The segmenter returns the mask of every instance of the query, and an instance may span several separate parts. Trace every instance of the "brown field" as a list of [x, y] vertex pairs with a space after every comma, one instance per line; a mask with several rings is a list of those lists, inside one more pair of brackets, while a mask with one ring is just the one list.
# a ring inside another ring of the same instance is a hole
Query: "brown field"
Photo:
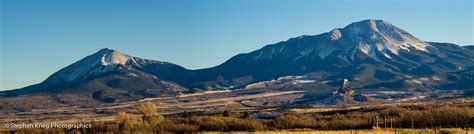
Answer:
[[[3, 124], [8, 123], [34, 122], [37, 123], [75, 123], [92, 124], [93, 128], [67, 129], [9, 129], [2, 126], [0, 132], [35, 133], [81, 133], [126, 132], [134, 133], [138, 132], [143, 133], [194, 133], [198, 132], [211, 133], [219, 133], [223, 132], [236, 133], [337, 133], [348, 134], [363, 133], [378, 134], [393, 133], [419, 134], [438, 133], [467, 134], [472, 133], [472, 129], [474, 118], [474, 109], [471, 104], [457, 105], [412, 105], [400, 107], [378, 108], [375, 109], [359, 108], [320, 113], [297, 113], [289, 110], [282, 116], [273, 118], [263, 119], [253, 118], [249, 116], [248, 112], [236, 111], [225, 111], [214, 113], [197, 113], [187, 112], [176, 114], [169, 114], [164, 116], [156, 111], [157, 107], [154, 103], [146, 102], [133, 106], [133, 112], [122, 112], [116, 115], [95, 117], [94, 119], [85, 119], [86, 116], [65, 117], [61, 119], [56, 118], [40, 120], [8, 118], [3, 119]], [[268, 111], [264, 111], [260, 113], [268, 113]]]
[[[443, 129], [425, 129], [421, 130], [403, 129], [384, 129], [362, 130], [335, 130], [331, 131], [305, 130], [290, 130], [270, 131], [245, 132], [198, 132], [196, 133], [205, 134], [473, 134], [474, 132], [472, 128], [467, 129], [457, 128], [447, 128]], [[127, 131], [123, 131], [119, 133], [151, 133], [153, 132]], [[36, 131], [26, 131], [23, 133], [34, 132], [47, 132], [38, 130]], [[81, 133], [78, 131], [72, 131], [70, 132], [63, 132], [66, 133]], [[55, 132], [59, 134], [63, 133], [59, 131], [49, 131], [51, 132]], [[109, 133], [113, 133], [115, 132], [111, 132]], [[7, 131], [2, 131], [5, 132]], [[21, 133], [23, 132], [18, 132]]]
[[[85, 107], [75, 106], [50, 109], [34, 109], [27, 111], [0, 115], [0, 132], [8, 132], [13, 131], [21, 133], [34, 133], [38, 132], [53, 133], [74, 133], [130, 132], [157, 133], [169, 132], [174, 133], [194, 133], [198, 132], [213, 133], [218, 132], [245, 133], [249, 132], [258, 133], [336, 133], [341, 134], [369, 133], [374, 134], [395, 133], [395, 127], [397, 133], [417, 134], [432, 133], [471, 133], [474, 122], [474, 98], [464, 98], [440, 100], [414, 101], [387, 103], [378, 103], [347, 105], [322, 106], [318, 105], [302, 106], [291, 102], [300, 97], [308, 91], [288, 91], [252, 93], [241, 91], [220, 91], [185, 95], [174, 97], [151, 98], [130, 102], [105, 104], [94, 107]], [[3, 126], [8, 123], [26, 123], [88, 123], [93, 124], [94, 128], [86, 129], [8, 129]], [[266, 114], [271, 113], [283, 113], [283, 116], [267, 119], [249, 118], [250, 113]], [[153, 103], [153, 111], [160, 112], [148, 115], [135, 107], [145, 103]], [[271, 102], [266, 104], [261, 102]], [[284, 104], [289, 102], [291, 105]]]
[[470, 129], [453, 128], [450, 128], [446, 129], [431, 129], [421, 130], [401, 129], [397, 130], [393, 129], [388, 129], [366, 130], [350, 130], [328, 131], [308, 130], [293, 130], [273, 131], [251, 132], [201, 132], [204, 134], [439, 134], [470, 134], [474, 133], [474, 130]]

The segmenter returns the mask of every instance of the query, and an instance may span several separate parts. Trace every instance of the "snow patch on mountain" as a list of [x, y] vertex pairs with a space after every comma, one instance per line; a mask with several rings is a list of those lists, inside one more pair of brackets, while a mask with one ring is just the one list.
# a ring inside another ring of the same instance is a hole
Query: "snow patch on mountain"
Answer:
[[290, 85], [303, 84], [314, 83], [317, 81], [309, 79], [307, 79], [309, 78], [305, 75], [301, 76], [287, 76], [279, 77], [279, 78], [268, 81], [264, 81], [251, 84], [248, 85], [244, 88], [247, 89], [253, 89], [270, 87], [274, 87], [280, 85]]
[[107, 49], [109, 50], [104, 50], [107, 51], [103, 53], [101, 60], [101, 65], [107, 66], [108, 65], [113, 64], [117, 64], [126, 65], [132, 59], [133, 59], [132, 57], [118, 52], [113, 50]]
[[331, 40], [337, 40], [342, 37], [342, 33], [341, 33], [340, 29], [335, 29], [331, 31]]
[[[45, 81], [52, 83], [68, 82], [78, 80], [83, 80], [91, 76], [112, 71], [124, 70], [124, 69], [129, 71], [133, 70], [132, 66], [140, 66], [146, 64], [160, 63], [164, 64], [164, 62], [150, 60], [133, 57], [108, 48], [105, 48], [91, 55], [86, 57], [79, 61], [62, 69], [51, 76]], [[130, 76], [135, 76], [140, 75], [135, 73]]]
[[350, 51], [359, 50], [376, 59], [376, 52], [382, 53], [386, 58], [391, 58], [387, 52], [398, 55], [400, 50], [410, 51], [415, 50], [428, 52], [427, 48], [431, 46], [427, 43], [416, 38], [405, 31], [385, 21], [381, 20], [365, 20], [359, 22], [353, 23], [349, 25], [342, 29], [342, 35], [347, 34], [344, 39], [349, 42], [344, 42], [344, 44], [353, 44], [357, 45]]
[[296, 57], [292, 60], [297, 60], [309, 56], [313, 57], [314, 53], [322, 59], [323, 59], [330, 55], [336, 51], [341, 51], [347, 54], [352, 60], [358, 50], [373, 58], [378, 59], [377, 55], [380, 54], [387, 58], [392, 58], [392, 55], [399, 55], [400, 51], [421, 51], [428, 52], [428, 48], [432, 46], [425, 42], [420, 40], [403, 30], [383, 20], [364, 20], [362, 21], [353, 23], [343, 28], [336, 28], [327, 33], [313, 36], [300, 36], [281, 43], [276, 44], [273, 48], [260, 50], [256, 52], [253, 59], [255, 60], [268, 59], [272, 59], [273, 56]]

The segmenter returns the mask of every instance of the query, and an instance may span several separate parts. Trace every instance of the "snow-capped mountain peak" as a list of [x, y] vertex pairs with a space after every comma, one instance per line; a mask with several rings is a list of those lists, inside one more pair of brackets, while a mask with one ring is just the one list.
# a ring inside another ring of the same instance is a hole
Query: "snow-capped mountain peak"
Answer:
[[[151, 68], [143, 68], [144, 66], [153, 65], [154, 69], [158, 68], [162, 68], [164, 70], [175, 67], [176, 68], [180, 67], [171, 63], [147, 59], [131, 56], [109, 48], [104, 48], [95, 53], [84, 58], [66, 67], [55, 73], [49, 77], [45, 81], [46, 83], [55, 84], [63, 82], [79, 81], [84, 80], [88, 78], [93, 78], [93, 76], [110, 72], [121, 72], [128, 73], [132, 76], [135, 76], [147, 73], [142, 71]], [[147, 77], [152, 75], [146, 75]]]
[[[128, 68], [132, 66], [132, 65], [136, 65], [137, 58], [119, 52], [108, 48], [104, 48], [93, 54], [84, 58], [77, 62], [72, 64], [61, 70], [55, 73], [46, 80], [47, 82], [56, 83], [61, 82], [65, 82], [85, 79], [91, 76], [119, 69], [123, 67]], [[138, 59], [143, 62], [145, 60]]]
[[[248, 56], [251, 60], [246, 62], [256, 62], [264, 60], [281, 59], [291, 58], [290, 60], [295, 61], [305, 59], [311, 59], [317, 57], [321, 59], [324, 59], [336, 52], [342, 52], [343, 59], [349, 59], [354, 60], [355, 56], [361, 52], [371, 58], [376, 59], [387, 58], [391, 59], [395, 56], [400, 56], [401, 51], [411, 53], [411, 51], [416, 51], [425, 53], [436, 48], [425, 42], [417, 38], [405, 31], [383, 20], [375, 20], [370, 19], [352, 23], [342, 28], [335, 28], [329, 32], [317, 35], [304, 35], [274, 44], [266, 46], [259, 50], [251, 52]], [[240, 58], [246, 59], [241, 56]]]
[[112, 49], [106, 48], [105, 48], [97, 52], [100, 54], [98, 54], [99, 56], [102, 55], [101, 61], [101, 65], [108, 66], [106, 65], [114, 64], [118, 64], [125, 65], [131, 61], [134, 58], [130, 56], [119, 52]]
[[418, 39], [407, 32], [383, 20], [373, 20], [369, 19], [358, 22], [353, 23], [343, 28], [343, 34], [348, 34], [345, 36], [351, 43], [345, 43], [355, 45], [353, 48], [360, 50], [369, 55], [374, 56], [376, 51], [380, 52], [386, 56], [389, 57], [387, 53], [389, 52], [394, 54], [398, 54], [400, 50], [410, 51], [412, 50], [427, 51], [427, 48], [431, 46], [423, 41]]

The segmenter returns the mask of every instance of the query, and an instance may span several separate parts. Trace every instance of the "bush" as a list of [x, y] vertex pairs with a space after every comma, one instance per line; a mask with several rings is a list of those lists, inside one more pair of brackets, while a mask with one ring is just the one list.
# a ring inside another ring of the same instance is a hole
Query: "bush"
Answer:
[[199, 126], [199, 130], [202, 131], [252, 131], [263, 130], [265, 129], [265, 125], [261, 123], [258, 119], [242, 119], [231, 117], [210, 116], [203, 116], [199, 117], [194, 117], [191, 119], [191, 123]]
[[465, 130], [460, 129], [456, 129], [450, 128], [452, 129], [441, 129], [439, 132], [439, 134], [460, 134], [464, 133]]
[[440, 107], [428, 110], [416, 110], [418, 109], [410, 110], [406, 110], [401, 112], [398, 118], [398, 122], [395, 124], [401, 124], [401, 127], [409, 128], [412, 126], [416, 128], [431, 127], [460, 127], [463, 125], [468, 124], [470, 119], [474, 117], [474, 109], [472, 108], [455, 107], [449, 106]]
[[231, 112], [227, 110], [226, 109], [223, 113], [223, 116], [226, 117], [230, 117]]
[[141, 114], [143, 115], [142, 118], [144, 125], [148, 127], [154, 127], [160, 124], [164, 119], [164, 118], [162, 115], [158, 114], [157, 108], [155, 104], [150, 102], [145, 102], [147, 103], [142, 103], [135, 106], [136, 110]]
[[229, 122], [229, 126], [228, 130], [233, 131], [256, 131], [263, 130], [265, 129], [265, 125], [260, 122], [259, 120], [255, 119], [241, 119], [235, 118]]
[[198, 125], [194, 125], [185, 123], [178, 123], [170, 121], [165, 121], [164, 123], [160, 125], [161, 129], [168, 132], [182, 133], [189, 132], [197, 132], [199, 130], [199, 126]]
[[141, 127], [141, 121], [139, 117], [140, 116], [124, 113], [126, 112], [120, 112], [117, 117], [118, 117], [119, 125], [121, 129], [129, 130], [133, 129], [137, 129], [137, 128]]
[[337, 119], [325, 122], [324, 124], [326, 125], [324, 129], [338, 130], [353, 129], [367, 129], [372, 127], [372, 124], [368, 121], [366, 119], [358, 118], [346, 118], [342, 119]]
[[128, 114], [124, 112], [120, 112], [118, 115], [119, 125], [120, 128], [124, 130], [135, 130], [139, 128], [141, 129], [146, 128], [150, 128], [152, 129], [157, 128], [160, 123], [165, 119], [162, 115], [158, 114], [157, 109], [155, 104], [148, 102], [144, 103], [142, 103], [135, 106], [135, 109], [142, 115], [136, 115]]
[[144, 102], [146, 103], [142, 103], [135, 106], [135, 109], [141, 114], [145, 116], [153, 115], [157, 115], [158, 114], [156, 105], [154, 103], [148, 102]]
[[310, 116], [302, 116], [296, 113], [290, 113], [283, 116], [276, 118], [273, 124], [277, 129], [285, 129], [304, 128], [317, 128], [317, 124], [315, 120]]
[[409, 109], [401, 108], [393, 107], [391, 108], [390, 108], [382, 110], [379, 112], [382, 117], [384, 116], [389, 117], [391, 117], [400, 116], [400, 112], [401, 114], [404, 110], [405, 111]]
[[145, 124], [151, 127], [153, 127], [158, 126], [162, 121], [163, 123], [164, 117], [161, 115], [149, 115], [147, 116], [143, 116], [142, 118]]
[[200, 126], [199, 130], [202, 131], [223, 131], [227, 129], [227, 123], [226, 119], [231, 117], [226, 117], [208, 116], [204, 116], [200, 117], [194, 117], [191, 119], [192, 123]]

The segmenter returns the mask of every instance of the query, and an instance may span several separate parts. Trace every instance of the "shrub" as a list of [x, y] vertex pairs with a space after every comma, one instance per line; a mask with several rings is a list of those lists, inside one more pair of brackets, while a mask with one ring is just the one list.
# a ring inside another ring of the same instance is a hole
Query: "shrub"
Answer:
[[118, 117], [119, 124], [121, 129], [129, 130], [131, 129], [135, 129], [139, 128], [141, 124], [141, 120], [140, 120], [139, 116], [125, 113], [126, 112], [120, 112], [117, 117]]
[[226, 109], [223, 113], [223, 116], [226, 117], [230, 117], [231, 112], [227, 110]]
[[153, 127], [159, 125], [164, 119], [165, 118], [161, 115], [149, 115], [147, 116], [143, 116], [142, 118], [145, 124], [151, 127]]
[[381, 116], [392, 117], [396, 116], [400, 116], [400, 112], [401, 113], [404, 111], [408, 110], [408, 109], [393, 107], [391, 108], [385, 109], [379, 112]]
[[223, 131], [227, 129], [227, 123], [226, 119], [230, 117], [226, 117], [208, 116], [203, 116], [201, 117], [193, 117], [192, 119], [192, 123], [200, 126], [199, 130], [202, 131]]
[[276, 128], [281, 129], [285, 129], [304, 128], [316, 128], [317, 126], [317, 124], [315, 120], [310, 116], [302, 116], [296, 113], [290, 113], [283, 116], [281, 116], [275, 119], [273, 124]]
[[183, 118], [187, 118], [192, 116], [192, 113], [185, 111], [182, 113], [182, 116]]
[[162, 115], [158, 114], [156, 105], [155, 104], [150, 102], [145, 102], [147, 103], [142, 103], [135, 106], [136, 110], [141, 114], [143, 115], [142, 118], [143, 124], [144, 126], [152, 128], [155, 127], [161, 123], [164, 119], [164, 118]]
[[160, 125], [161, 129], [165, 131], [178, 133], [193, 132], [197, 132], [199, 130], [199, 126], [197, 125], [187, 124], [181, 123], [167, 122]]
[[441, 129], [439, 132], [439, 134], [460, 134], [464, 133], [465, 130], [460, 129], [456, 129], [452, 128], [450, 129]]
[[141, 114], [145, 116], [153, 115], [157, 115], [158, 114], [156, 105], [154, 103], [148, 102], [144, 102], [146, 103], [142, 103], [135, 106], [135, 109]]
[[326, 125], [324, 129], [340, 130], [347, 129], [367, 129], [372, 127], [372, 124], [366, 120], [361, 118], [354, 118], [346, 117], [348, 118], [341, 119], [337, 119], [329, 121], [326, 121], [324, 124]]
[[243, 119], [233, 118], [229, 123], [228, 130], [233, 131], [256, 131], [263, 130], [265, 129], [265, 125], [260, 122], [259, 120], [255, 119]]
[[250, 118], [250, 113], [248, 112], [244, 112], [242, 118]]
[[468, 120], [474, 117], [474, 109], [472, 108], [455, 107], [449, 106], [440, 107], [428, 110], [416, 110], [418, 109], [410, 110], [406, 110], [401, 112], [399, 117], [396, 117], [400, 120], [396, 124], [402, 124], [401, 128], [402, 127], [410, 128], [412, 126], [417, 128], [424, 127], [460, 127], [460, 125], [464, 125], [470, 122]]
[[202, 131], [252, 131], [263, 130], [265, 129], [265, 125], [261, 123], [258, 119], [242, 119], [231, 117], [210, 116], [203, 116], [199, 117], [194, 117], [191, 119], [191, 123], [199, 126], [199, 130]]

